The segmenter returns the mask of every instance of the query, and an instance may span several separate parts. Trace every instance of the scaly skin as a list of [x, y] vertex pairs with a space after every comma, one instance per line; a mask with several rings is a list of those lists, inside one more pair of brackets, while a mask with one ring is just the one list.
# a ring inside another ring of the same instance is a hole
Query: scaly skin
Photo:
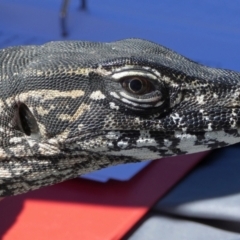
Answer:
[[233, 71], [210, 68], [191, 61], [168, 49], [156, 44], [138, 39], [128, 39], [111, 43], [69, 42], [53, 42], [40, 46], [28, 46], [14, 47], [0, 50], [0, 85], [0, 196], [15, 195], [72, 178], [108, 166], [117, 164], [199, 152], [226, 146], [240, 141], [239, 127], [240, 109], [240, 74]]

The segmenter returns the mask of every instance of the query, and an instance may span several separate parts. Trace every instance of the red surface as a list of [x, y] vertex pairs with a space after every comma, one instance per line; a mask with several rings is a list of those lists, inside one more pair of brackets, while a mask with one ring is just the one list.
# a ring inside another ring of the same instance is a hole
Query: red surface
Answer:
[[108, 240], [121, 239], [132, 227], [136, 222], [140, 220], [153, 204], [175, 185], [182, 177], [206, 155], [206, 153], [197, 154], [166, 159], [161, 159], [152, 163], [132, 179], [126, 182], [109, 181], [108, 183], [99, 183], [87, 180], [79, 179], [71, 180], [54, 186], [48, 187], [25, 194], [19, 196], [7, 198], [0, 202], [0, 211], [1, 215], [0, 234], [4, 240], [14, 240], [18, 239], [25, 240], [73, 239], [90, 240]]

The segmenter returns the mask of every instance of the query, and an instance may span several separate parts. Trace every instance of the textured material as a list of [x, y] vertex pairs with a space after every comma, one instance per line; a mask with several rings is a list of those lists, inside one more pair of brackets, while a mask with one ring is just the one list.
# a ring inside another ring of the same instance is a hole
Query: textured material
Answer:
[[43, 188], [23, 194], [17, 196], [5, 198], [0, 205], [0, 212], [4, 219], [0, 225], [0, 239], [9, 240], [15, 240], [20, 238], [26, 240], [49, 240], [49, 238], [60, 240], [78, 239], [85, 240], [120, 240], [149, 210], [156, 202], [160, 198], [164, 195], [188, 172], [205, 157], [206, 153], [199, 153], [186, 156], [180, 156], [169, 159], [161, 159], [158, 161], [154, 161], [133, 178], [126, 182], [112, 181], [103, 184], [98, 182], [88, 181], [81, 179], [76, 179]]
[[129, 239], [133, 240], [148, 239], [156, 239], [156, 235], [160, 234], [163, 239], [236, 239], [240, 239], [240, 186], [240, 181], [239, 177], [240, 167], [239, 155], [240, 151], [240, 144], [239, 144], [215, 151], [210, 154], [185, 178], [164, 197], [159, 201], [151, 211], [153, 215], [146, 219], [134, 232]]
[[239, 151], [240, 144], [239, 144], [211, 153], [199, 167], [192, 172], [175, 188], [155, 206], [155, 210], [175, 215], [203, 219], [213, 219], [223, 221], [235, 222], [238, 226], [238, 231], [240, 228], [240, 192], [239, 194], [240, 186], [240, 177], [239, 179], [240, 165], [239, 157], [240, 149]]
[[155, 215], [149, 216], [147, 220], [143, 223], [141, 225], [138, 230], [133, 235], [128, 238], [123, 240], [147, 240], [145, 239], [151, 240], [162, 239], [177, 240], [181, 239], [188, 240], [206, 240], [204, 239], [213, 240], [240, 240], [240, 234], [216, 228], [197, 222], [181, 219], [173, 218], [169, 216], [162, 216], [157, 214]]
[[162, 46], [139, 39], [129, 39], [111, 43], [69, 42], [54, 42], [39, 46], [16, 47], [4, 49], [0, 53], [1, 75], [1, 86], [0, 157], [0, 196], [14, 195], [71, 178], [84, 173], [118, 163], [130, 162], [198, 152], [226, 146], [238, 142], [240, 136], [238, 132], [239, 118], [239, 86], [240, 74], [232, 71], [209, 68], [191, 61]]

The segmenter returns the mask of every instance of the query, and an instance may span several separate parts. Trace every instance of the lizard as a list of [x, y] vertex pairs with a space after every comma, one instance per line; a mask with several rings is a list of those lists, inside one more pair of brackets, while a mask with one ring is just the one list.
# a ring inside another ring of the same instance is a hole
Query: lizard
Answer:
[[230, 70], [211, 68], [193, 61], [161, 45], [141, 39], [127, 39], [106, 43], [80, 41], [56, 41], [37, 46], [33, 45], [11, 47], [0, 50], [0, 197], [20, 194], [45, 186], [64, 181], [95, 170], [122, 163], [150, 160], [205, 151], [227, 146], [240, 141], [240, 73]]

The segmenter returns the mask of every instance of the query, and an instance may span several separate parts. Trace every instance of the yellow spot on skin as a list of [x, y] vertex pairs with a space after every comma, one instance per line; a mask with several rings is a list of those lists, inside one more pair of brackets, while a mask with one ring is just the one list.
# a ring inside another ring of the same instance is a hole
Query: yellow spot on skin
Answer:
[[67, 74], [71, 75], [75, 74], [76, 75], [83, 75], [88, 76], [88, 75], [91, 71], [91, 69], [85, 68], [78, 68], [76, 69], [71, 69], [67, 71]]
[[5, 159], [7, 156], [6, 151], [5, 153], [4, 149], [0, 148], [0, 159]]
[[68, 114], [61, 114], [57, 117], [62, 120], [67, 120], [71, 122], [77, 121], [76, 120], [78, 117], [79, 119], [79, 115], [80, 116], [86, 111], [90, 110], [90, 105], [85, 104], [81, 104], [79, 108], [76, 111], [73, 116], [72, 116]]
[[45, 74], [45, 72], [40, 70], [37, 70], [36, 74], [37, 76], [41, 76]]
[[52, 100], [58, 97], [66, 97], [77, 98], [83, 96], [84, 96], [85, 92], [81, 90], [62, 91], [56, 90], [43, 89], [41, 90], [34, 90], [26, 92], [21, 93], [19, 96], [19, 100], [23, 102], [25, 102], [30, 96], [33, 100], [34, 99], [42, 101], [48, 100]]
[[38, 115], [43, 116], [48, 114], [50, 110], [51, 109], [45, 109], [41, 106], [37, 107], [36, 108], [36, 109], [38, 113]]
[[82, 75], [87, 76], [90, 74], [88, 73], [94, 72], [99, 74], [103, 76], [103, 75], [107, 75], [111, 74], [111, 71], [108, 71], [102, 68], [102, 66], [99, 66], [99, 67], [95, 69], [91, 68], [85, 68], [69, 69], [66, 73], [70, 75], [76, 74], [74, 75]]
[[97, 100], [105, 99], [106, 98], [104, 94], [99, 90], [92, 92], [91, 96], [90, 94], [90, 99]]

